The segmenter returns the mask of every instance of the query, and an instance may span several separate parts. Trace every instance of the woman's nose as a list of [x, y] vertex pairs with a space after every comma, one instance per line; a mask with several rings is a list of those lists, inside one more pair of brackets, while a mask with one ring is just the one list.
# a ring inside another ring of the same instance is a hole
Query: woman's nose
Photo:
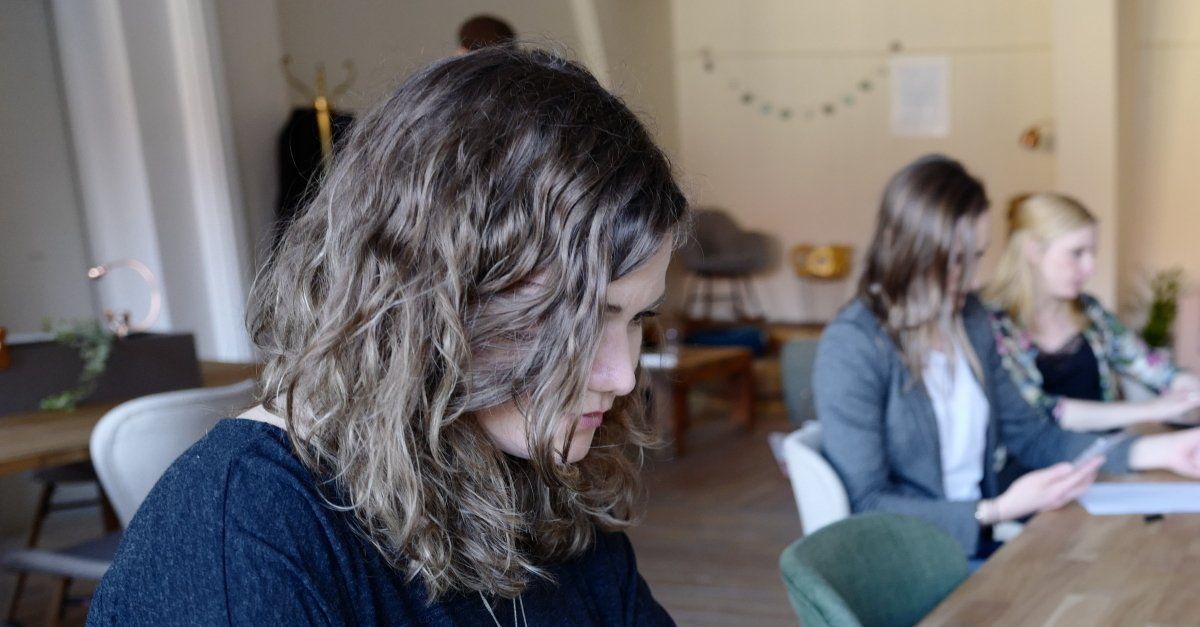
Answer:
[[606, 331], [592, 366], [589, 387], [593, 392], [605, 393], [621, 396], [631, 393], [636, 385], [635, 370], [637, 356], [635, 352], [637, 346], [621, 333]]

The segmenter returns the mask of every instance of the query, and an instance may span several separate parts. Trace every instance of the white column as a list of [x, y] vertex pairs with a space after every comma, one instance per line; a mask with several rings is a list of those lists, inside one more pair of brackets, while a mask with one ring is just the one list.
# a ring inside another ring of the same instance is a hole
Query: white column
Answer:
[[199, 265], [204, 281], [196, 288], [204, 290], [214, 357], [234, 361], [251, 360], [253, 354], [243, 320], [250, 255], [247, 242], [245, 212], [241, 202], [229, 116], [229, 109], [219, 53], [220, 49], [213, 4], [200, 0], [170, 0], [168, 11], [182, 114], [192, 202], [200, 252]]
[[[154, 329], [194, 333], [201, 359], [246, 360], [254, 356], [243, 322], [250, 261], [245, 218], [237, 178], [214, 6], [202, 0], [99, 0], [84, 2], [53, 0], [67, 103], [79, 168], [88, 235], [98, 262], [133, 256], [149, 265], [163, 283], [164, 313]], [[135, 282], [121, 282], [116, 273], [102, 282], [101, 303], [104, 307], [145, 311], [138, 298], [146, 289]]]
[[[130, 257], [143, 262], [164, 279], [139, 123], [123, 30], [117, 0], [96, 0], [92, 1], [54, 0], [53, 15], [73, 144], [79, 173], [86, 235], [95, 264]], [[136, 319], [149, 303], [144, 285], [115, 273], [97, 286], [101, 309], [132, 310]], [[164, 298], [161, 313], [154, 330], [171, 329], [170, 303]]]

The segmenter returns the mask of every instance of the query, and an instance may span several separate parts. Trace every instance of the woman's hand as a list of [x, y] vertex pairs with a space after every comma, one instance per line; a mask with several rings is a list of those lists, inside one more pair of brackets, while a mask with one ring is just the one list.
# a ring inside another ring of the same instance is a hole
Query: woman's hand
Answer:
[[1077, 466], [1064, 462], [1043, 469], [1030, 472], [1017, 479], [1008, 490], [995, 499], [995, 520], [990, 522], [999, 522], [1016, 519], [1037, 512], [1056, 509], [1069, 503], [1083, 493], [1092, 484], [1105, 460], [1104, 456], [1097, 456]]
[[1151, 435], [1139, 438], [1132, 446], [1129, 459], [1130, 468], [1136, 470], [1162, 469], [1169, 470], [1185, 477], [1200, 478], [1200, 428], [1194, 428], [1184, 431]]
[[1182, 389], [1169, 391], [1149, 402], [1156, 404], [1156, 413], [1166, 420], [1176, 420], [1193, 419], [1191, 412], [1200, 407], [1200, 391]]

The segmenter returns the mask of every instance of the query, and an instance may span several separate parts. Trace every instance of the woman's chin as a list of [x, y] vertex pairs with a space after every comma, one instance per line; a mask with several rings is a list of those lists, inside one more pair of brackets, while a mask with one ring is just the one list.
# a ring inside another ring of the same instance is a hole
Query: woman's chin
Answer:
[[582, 460], [586, 457], [590, 450], [595, 431], [594, 429], [581, 429], [576, 430], [567, 457], [567, 463], [576, 463]]

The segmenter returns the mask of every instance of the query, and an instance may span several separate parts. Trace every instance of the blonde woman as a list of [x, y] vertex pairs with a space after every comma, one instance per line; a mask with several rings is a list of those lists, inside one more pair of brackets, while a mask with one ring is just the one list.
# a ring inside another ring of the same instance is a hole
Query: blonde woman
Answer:
[[[1177, 368], [1168, 358], [1152, 350], [1095, 299], [1082, 290], [1095, 269], [1097, 226], [1095, 217], [1076, 200], [1058, 194], [1042, 193], [1023, 198], [1009, 208], [1007, 242], [994, 278], [983, 295], [993, 313], [993, 325], [1002, 362], [1027, 401], [1074, 432], [1108, 430], [1140, 422], [1175, 419], [1200, 405], [1200, 379]], [[1161, 396], [1147, 401], [1121, 401], [1118, 376], [1137, 381]]]
[[434, 63], [414, 75], [358, 122], [314, 200], [290, 226], [252, 297], [249, 318], [253, 338], [265, 358], [262, 404], [219, 425], [168, 470], [135, 517], [90, 609], [89, 624], [320, 625], [672, 625], [640, 576], [624, 530], [635, 518], [640, 452], [653, 438], [633, 398], [642, 326], [661, 303], [668, 260], [688, 212], [665, 157], [630, 111], [582, 68], [547, 53], [488, 49]]
[[[988, 203], [983, 186], [956, 161], [937, 155], [920, 158], [900, 170], [887, 184], [857, 297], [828, 325], [821, 338], [814, 367], [814, 391], [824, 453], [845, 484], [853, 512], [888, 511], [918, 516], [942, 528], [958, 541], [967, 555], [983, 559], [995, 546], [990, 537], [991, 525], [1060, 506], [1074, 499], [1090, 485], [1103, 462], [1106, 471], [1121, 472], [1130, 469], [1167, 468], [1185, 476], [1200, 477], [1200, 429], [1136, 439], [1113, 449], [1107, 457], [1069, 463], [1096, 440], [1095, 436], [1069, 432], [1042, 418], [1019, 394], [998, 355], [988, 314], [974, 294], [975, 268], [989, 241]], [[1002, 444], [1034, 469], [1001, 492], [994, 460]]]

